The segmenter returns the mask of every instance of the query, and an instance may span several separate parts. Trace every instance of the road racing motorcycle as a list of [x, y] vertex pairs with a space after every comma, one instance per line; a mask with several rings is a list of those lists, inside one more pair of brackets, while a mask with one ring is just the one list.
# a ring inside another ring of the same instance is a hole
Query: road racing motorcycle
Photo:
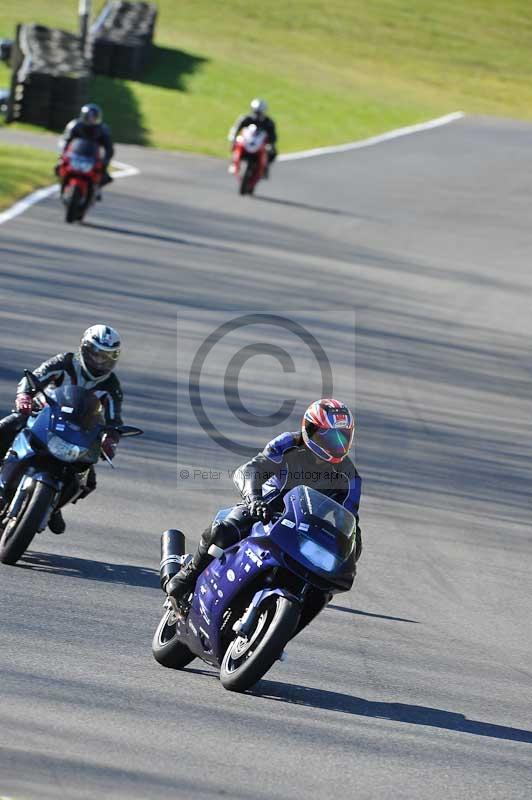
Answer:
[[122, 437], [141, 435], [143, 430], [130, 426], [106, 425], [103, 408], [97, 396], [88, 389], [71, 385], [47, 391], [30, 371], [24, 371], [33, 392], [40, 392], [40, 410], [28, 419], [27, 425], [17, 434], [0, 470], [0, 562], [14, 565], [30, 545], [35, 535], [45, 529], [52, 513], [70, 502], [75, 502], [87, 491], [86, 481], [90, 467], [97, 463], [100, 456], [109, 461], [101, 449], [101, 441], [105, 432], [116, 431]]
[[267, 134], [259, 129], [254, 123], [241, 130], [237, 136], [234, 144], [230, 171], [237, 176], [239, 183], [239, 191], [240, 195], [252, 194], [258, 182], [265, 175], [268, 163], [268, 143]]
[[[221, 684], [228, 690], [242, 692], [254, 685], [283, 655], [285, 645], [324, 608], [334, 594], [350, 589], [355, 575], [355, 518], [349, 511], [329, 497], [309, 487], [297, 486], [283, 497], [284, 510], [264, 526], [260, 521], [254, 524], [249, 536], [225, 551], [213, 544], [208, 552], [215, 558], [199, 576], [194, 591], [183, 602], [167, 597], [162, 618], [153, 637], [152, 650], [155, 659], [165, 667], [181, 669], [197, 657], [219, 668]], [[163, 590], [168, 581], [191, 556], [185, 554], [185, 537], [181, 531], [171, 530], [164, 533], [161, 540], [161, 585]], [[232, 509], [223, 509], [215, 519], [222, 520]]]
[[67, 223], [71, 223], [82, 220], [95, 199], [104, 173], [104, 167], [100, 155], [100, 149], [98, 144], [92, 141], [78, 138], [73, 140], [68, 146], [61, 158], [58, 170], [58, 174], [61, 180], [61, 197], [65, 207], [65, 219]]

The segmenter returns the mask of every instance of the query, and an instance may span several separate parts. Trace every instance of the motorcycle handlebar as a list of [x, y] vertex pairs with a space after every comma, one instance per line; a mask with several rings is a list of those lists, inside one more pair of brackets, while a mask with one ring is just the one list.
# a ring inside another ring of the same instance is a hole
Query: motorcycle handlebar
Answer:
[[57, 405], [56, 400], [47, 393], [45, 384], [38, 379], [30, 370], [25, 369], [24, 374], [30, 386], [32, 397], [40, 393], [46, 398], [46, 402], [52, 405]]

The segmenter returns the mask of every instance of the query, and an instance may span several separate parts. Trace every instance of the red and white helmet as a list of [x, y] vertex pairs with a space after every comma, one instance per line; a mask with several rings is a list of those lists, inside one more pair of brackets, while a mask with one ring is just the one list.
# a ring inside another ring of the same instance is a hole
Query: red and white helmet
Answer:
[[305, 412], [302, 422], [302, 434], [305, 445], [320, 459], [333, 463], [339, 463], [346, 457], [351, 447], [354, 435], [355, 425], [354, 418], [347, 406], [338, 400], [332, 399], [321, 399], [312, 403]]
[[79, 355], [82, 367], [87, 374], [94, 380], [110, 375], [117, 363], [120, 353], [120, 336], [114, 328], [101, 324], [97, 324], [87, 329], [81, 337]]

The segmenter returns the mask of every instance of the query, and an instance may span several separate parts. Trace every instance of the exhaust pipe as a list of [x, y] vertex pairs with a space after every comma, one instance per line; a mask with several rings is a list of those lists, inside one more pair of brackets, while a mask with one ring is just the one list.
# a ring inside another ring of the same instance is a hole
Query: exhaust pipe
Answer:
[[164, 592], [166, 585], [171, 578], [178, 573], [184, 563], [185, 547], [185, 536], [180, 530], [174, 529], [168, 529], [161, 536], [160, 586]]

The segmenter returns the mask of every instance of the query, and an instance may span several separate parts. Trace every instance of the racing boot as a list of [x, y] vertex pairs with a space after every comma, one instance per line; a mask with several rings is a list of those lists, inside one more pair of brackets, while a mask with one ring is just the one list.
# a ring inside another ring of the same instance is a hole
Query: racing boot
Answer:
[[49, 528], [54, 534], [59, 535], [64, 533], [66, 529], [66, 525], [61, 511], [62, 510], [58, 509], [53, 512], [49, 519], [48, 526]]
[[189, 594], [193, 591], [196, 581], [199, 575], [213, 559], [208, 552], [209, 548], [212, 543], [213, 535], [213, 529], [210, 525], [202, 534], [197, 550], [193, 556], [168, 582], [165, 587], [166, 593], [177, 601], [183, 600]]
[[170, 579], [166, 585], [165, 592], [177, 601], [183, 601], [193, 590], [198, 576], [202, 572], [212, 559], [207, 553], [202, 552], [201, 544], [193, 558], [184, 565], [175, 576]]
[[180, 569], [178, 573], [169, 580], [165, 588], [167, 594], [179, 601], [184, 599], [194, 588], [198, 576], [214, 558], [222, 554], [223, 550], [236, 542], [250, 526], [251, 519], [249, 511], [243, 504], [238, 504], [223, 521], [215, 521], [202, 533], [199, 545], [192, 559]]

